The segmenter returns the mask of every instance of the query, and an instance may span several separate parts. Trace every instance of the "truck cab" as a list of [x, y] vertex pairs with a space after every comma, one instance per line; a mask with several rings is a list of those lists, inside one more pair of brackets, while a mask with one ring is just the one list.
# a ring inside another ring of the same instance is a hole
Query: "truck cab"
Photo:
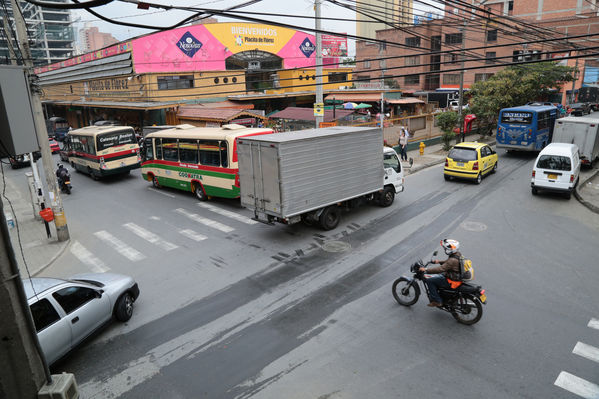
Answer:
[[404, 174], [402, 166], [397, 154], [391, 147], [384, 147], [383, 162], [385, 171], [384, 180], [384, 185], [385, 191], [393, 189], [393, 195], [404, 191]]

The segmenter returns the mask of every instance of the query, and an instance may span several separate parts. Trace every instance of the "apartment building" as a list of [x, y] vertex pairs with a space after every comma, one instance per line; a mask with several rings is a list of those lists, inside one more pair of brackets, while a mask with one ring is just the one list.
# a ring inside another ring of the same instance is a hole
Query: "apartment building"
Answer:
[[386, 29], [392, 26], [410, 26], [413, 22], [413, 0], [390, 0], [386, 1], [374, 0], [357, 0], [356, 5], [356, 34], [361, 37], [370, 38], [376, 38], [376, 30]]
[[[63, 60], [70, 57], [74, 54], [74, 32], [72, 26], [71, 14], [69, 10], [60, 10], [40, 7], [22, 0], [17, 0], [23, 14], [28, 30], [32, 56], [36, 65], [42, 65]], [[9, 50], [6, 35], [0, 36], [0, 62], [10, 64], [10, 59]], [[13, 12], [10, 1], [6, 1], [5, 8], [0, 8], [0, 17], [6, 14], [9, 20], [9, 24], [14, 27]], [[53, 0], [53, 2], [60, 3], [71, 3], [67, 0]], [[17, 48], [15, 38], [13, 33], [13, 47]], [[12, 32], [16, 31], [13, 27]]]

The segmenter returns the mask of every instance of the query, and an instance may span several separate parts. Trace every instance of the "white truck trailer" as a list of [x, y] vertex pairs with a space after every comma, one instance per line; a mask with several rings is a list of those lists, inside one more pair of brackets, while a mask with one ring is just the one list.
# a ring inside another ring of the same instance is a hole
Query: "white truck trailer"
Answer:
[[552, 142], [576, 144], [579, 149], [581, 164], [592, 167], [593, 162], [599, 157], [599, 118], [590, 117], [567, 117], [556, 120], [555, 127], [553, 134]]
[[291, 224], [303, 221], [309, 224], [318, 224], [325, 230], [332, 230], [339, 224], [342, 209], [356, 207], [365, 202], [374, 202], [383, 207], [390, 206], [393, 202], [396, 194], [404, 190], [404, 177], [402, 167], [397, 155], [392, 148], [384, 147], [381, 129], [340, 126], [240, 138], [237, 145], [239, 168], [241, 205], [253, 211], [255, 220], [270, 224], [276, 222]]

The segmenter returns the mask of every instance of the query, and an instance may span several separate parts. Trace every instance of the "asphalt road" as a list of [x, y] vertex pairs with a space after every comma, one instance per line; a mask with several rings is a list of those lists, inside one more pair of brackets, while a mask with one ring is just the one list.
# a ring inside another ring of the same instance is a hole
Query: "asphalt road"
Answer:
[[[599, 386], [599, 366], [586, 346], [599, 347], [599, 305], [596, 245], [599, 241], [599, 217], [575, 201], [553, 196], [531, 196], [529, 183], [534, 155], [500, 153], [499, 172], [484, 179], [481, 185], [442, 179], [442, 165], [406, 177], [406, 189], [390, 208], [363, 207], [345, 215], [341, 227], [326, 233], [301, 225], [294, 226], [249, 224], [249, 212], [240, 208], [238, 202], [218, 200], [200, 204], [189, 194], [166, 189], [155, 190], [135, 172], [129, 176], [96, 182], [83, 175], [73, 174], [73, 195], [63, 196], [72, 242], [67, 252], [44, 275], [65, 276], [78, 272], [108, 270], [135, 276], [142, 290], [130, 323], [111, 325], [53, 368], [53, 372], [73, 371], [84, 397], [163, 398], [368, 398], [380, 397], [421, 398], [579, 398], [565, 389], [582, 389], [578, 377]], [[474, 326], [459, 325], [448, 313], [426, 307], [426, 297], [410, 308], [400, 307], [393, 299], [390, 286], [396, 277], [409, 272], [409, 264], [419, 257], [429, 258], [444, 236], [460, 240], [463, 253], [474, 261], [476, 281], [487, 289], [488, 300], [482, 320]]]

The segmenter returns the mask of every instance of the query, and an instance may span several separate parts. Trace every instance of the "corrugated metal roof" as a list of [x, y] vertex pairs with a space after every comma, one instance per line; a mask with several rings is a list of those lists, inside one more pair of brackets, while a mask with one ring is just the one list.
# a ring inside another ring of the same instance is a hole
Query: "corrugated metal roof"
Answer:
[[384, 100], [387, 102], [393, 104], [424, 104], [425, 102], [419, 99], [415, 98], [411, 98], [407, 97], [407, 98]]
[[214, 121], [227, 121], [245, 116], [250, 117], [256, 117], [264, 119], [265, 117], [248, 111], [236, 109], [224, 108], [208, 108], [188, 105], [186, 106], [180, 106], [176, 116], [181, 119], [207, 120]]
[[381, 93], [380, 92], [376, 93], [342, 93], [330, 94], [325, 97], [325, 100], [333, 100], [331, 99], [340, 100], [346, 102], [373, 102], [381, 100]]
[[42, 103], [46, 103], [58, 105], [65, 105], [80, 106], [102, 108], [129, 109], [162, 109], [177, 106], [180, 102], [116, 102], [88, 101], [81, 100], [65, 101], [44, 100]]
[[[271, 118], [284, 119], [300, 120], [309, 121], [315, 121], [314, 111], [313, 108], [288, 107], [283, 110], [270, 115]], [[333, 118], [333, 110], [324, 110], [324, 122], [331, 122], [342, 118], [352, 114], [355, 110], [345, 110], [339, 109], [335, 110], [335, 115]]]

